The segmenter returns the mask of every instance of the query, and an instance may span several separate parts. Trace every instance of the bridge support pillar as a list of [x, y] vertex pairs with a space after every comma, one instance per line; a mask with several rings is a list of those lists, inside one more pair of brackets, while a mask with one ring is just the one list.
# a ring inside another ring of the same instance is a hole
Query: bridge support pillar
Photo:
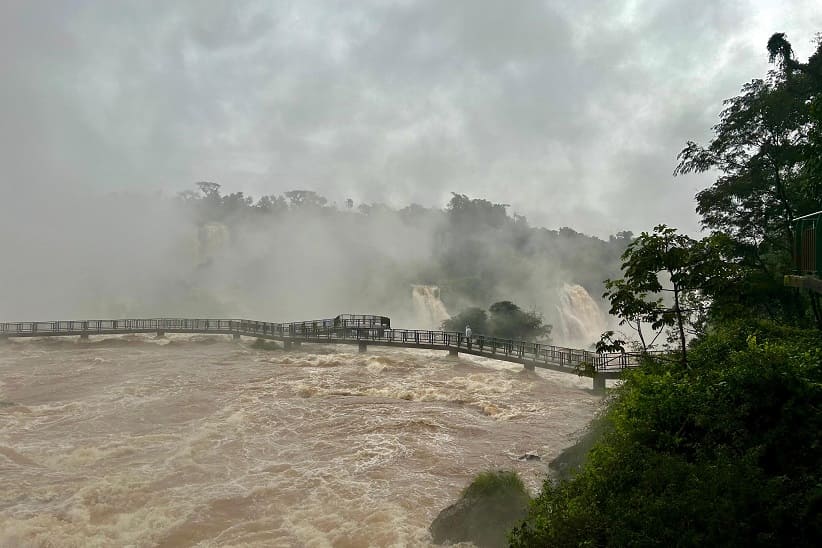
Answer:
[[593, 389], [595, 393], [604, 394], [606, 390], [606, 379], [604, 375], [600, 373], [593, 373]]
[[364, 353], [367, 352], [367, 343], [362, 341], [358, 343], [358, 348], [360, 353]]
[[457, 357], [458, 355], [459, 354], [457, 349], [449, 349], [449, 356]]
[[535, 371], [536, 367], [535, 364], [536, 363], [532, 361], [530, 362], [526, 361], [524, 364], [524, 368], [529, 371]]
[[291, 350], [292, 346], [292, 341], [288, 340], [284, 340], [283, 343], [283, 349], [286, 350]]
[[89, 336], [88, 333], [81, 333], [80, 338], [80, 340], [89, 340]]
[[165, 336], [165, 332], [161, 330], [158, 330], [157, 333], [157, 337], [160, 338], [164, 337]]
[[238, 333], [234, 333], [233, 336], [233, 340], [237, 341], [241, 339], [241, 335]]

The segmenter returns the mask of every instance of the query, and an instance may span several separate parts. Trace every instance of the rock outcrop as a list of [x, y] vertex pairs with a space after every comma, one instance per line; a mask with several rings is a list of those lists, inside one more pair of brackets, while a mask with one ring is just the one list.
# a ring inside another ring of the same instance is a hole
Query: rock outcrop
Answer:
[[457, 502], [441, 511], [429, 528], [435, 543], [439, 544], [469, 542], [480, 548], [507, 547], [507, 533], [524, 519], [527, 513], [530, 498], [522, 482], [514, 471], [494, 471], [480, 474], [464, 492]]

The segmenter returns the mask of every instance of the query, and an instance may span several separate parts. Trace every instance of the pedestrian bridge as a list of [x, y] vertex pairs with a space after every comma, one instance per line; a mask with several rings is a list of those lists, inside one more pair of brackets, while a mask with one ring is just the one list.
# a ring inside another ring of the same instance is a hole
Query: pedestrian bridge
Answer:
[[369, 345], [439, 350], [444, 350], [455, 356], [461, 353], [521, 364], [528, 370], [541, 368], [593, 377], [594, 390], [604, 390], [606, 378], [618, 378], [624, 369], [637, 366], [640, 361], [640, 353], [600, 353], [531, 342], [474, 335], [469, 338], [459, 332], [399, 329], [391, 328], [389, 318], [382, 316], [345, 314], [329, 319], [287, 323], [276, 323], [237, 319], [199, 319], [177, 318], [82, 320], [36, 322], [14, 322], [0, 323], [0, 338], [24, 337], [77, 336], [84, 340], [93, 335], [114, 335], [144, 333], [156, 333], [159, 337], [169, 333], [205, 334], [219, 334], [280, 341], [286, 350], [305, 343], [324, 344], [356, 344], [361, 352], [366, 352]]

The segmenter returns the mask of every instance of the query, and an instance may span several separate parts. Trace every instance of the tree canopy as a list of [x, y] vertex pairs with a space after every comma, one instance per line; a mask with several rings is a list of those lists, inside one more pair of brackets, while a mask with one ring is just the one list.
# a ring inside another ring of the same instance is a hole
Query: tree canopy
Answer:
[[534, 340], [538, 338], [547, 338], [550, 334], [552, 326], [545, 324], [542, 315], [534, 311], [530, 312], [523, 311], [519, 306], [510, 301], [500, 301], [491, 305], [487, 311], [477, 307], [470, 307], [442, 323], [443, 330], [463, 332], [466, 326], [470, 325], [473, 333], [477, 335], [484, 335], [506, 339], [521, 340]]
[[784, 33], [776, 33], [768, 42], [769, 59], [776, 66], [765, 78], [753, 80], [743, 86], [741, 94], [726, 101], [712, 139], [705, 147], [690, 140], [681, 152], [675, 175], [715, 170], [720, 173], [713, 185], [697, 194], [697, 210], [706, 229], [727, 235], [735, 248], [734, 253], [748, 271], [748, 283], [737, 286], [734, 291], [741, 296], [739, 301], [752, 313], [804, 325], [812, 318], [822, 324], [818, 307], [809, 306], [809, 298], [782, 289], [782, 276], [790, 271], [793, 240], [793, 222], [796, 217], [822, 209], [822, 52], [822, 41], [818, 41], [816, 50], [805, 64], [793, 58], [793, 50]]

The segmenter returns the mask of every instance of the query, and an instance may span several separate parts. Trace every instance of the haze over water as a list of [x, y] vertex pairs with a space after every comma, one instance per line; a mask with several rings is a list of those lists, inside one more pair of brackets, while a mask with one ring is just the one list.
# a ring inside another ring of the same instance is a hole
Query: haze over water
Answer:
[[[544, 478], [547, 462], [572, 441], [573, 433], [588, 424], [599, 400], [588, 391], [590, 380], [560, 373], [524, 371], [520, 366], [476, 358], [449, 358], [444, 352], [370, 348], [367, 354], [358, 354], [354, 347], [307, 346], [292, 352], [255, 350], [247, 339], [238, 344], [226, 338], [177, 336], [156, 340], [147, 336], [117, 337], [83, 343], [72, 339], [16, 340], [0, 345], [0, 476], [9, 479], [0, 493], [0, 546], [424, 546], [431, 543], [427, 527], [440, 510], [453, 502], [475, 473], [492, 468], [516, 469], [534, 491]], [[528, 450], [542, 455], [542, 462], [516, 460]]]

